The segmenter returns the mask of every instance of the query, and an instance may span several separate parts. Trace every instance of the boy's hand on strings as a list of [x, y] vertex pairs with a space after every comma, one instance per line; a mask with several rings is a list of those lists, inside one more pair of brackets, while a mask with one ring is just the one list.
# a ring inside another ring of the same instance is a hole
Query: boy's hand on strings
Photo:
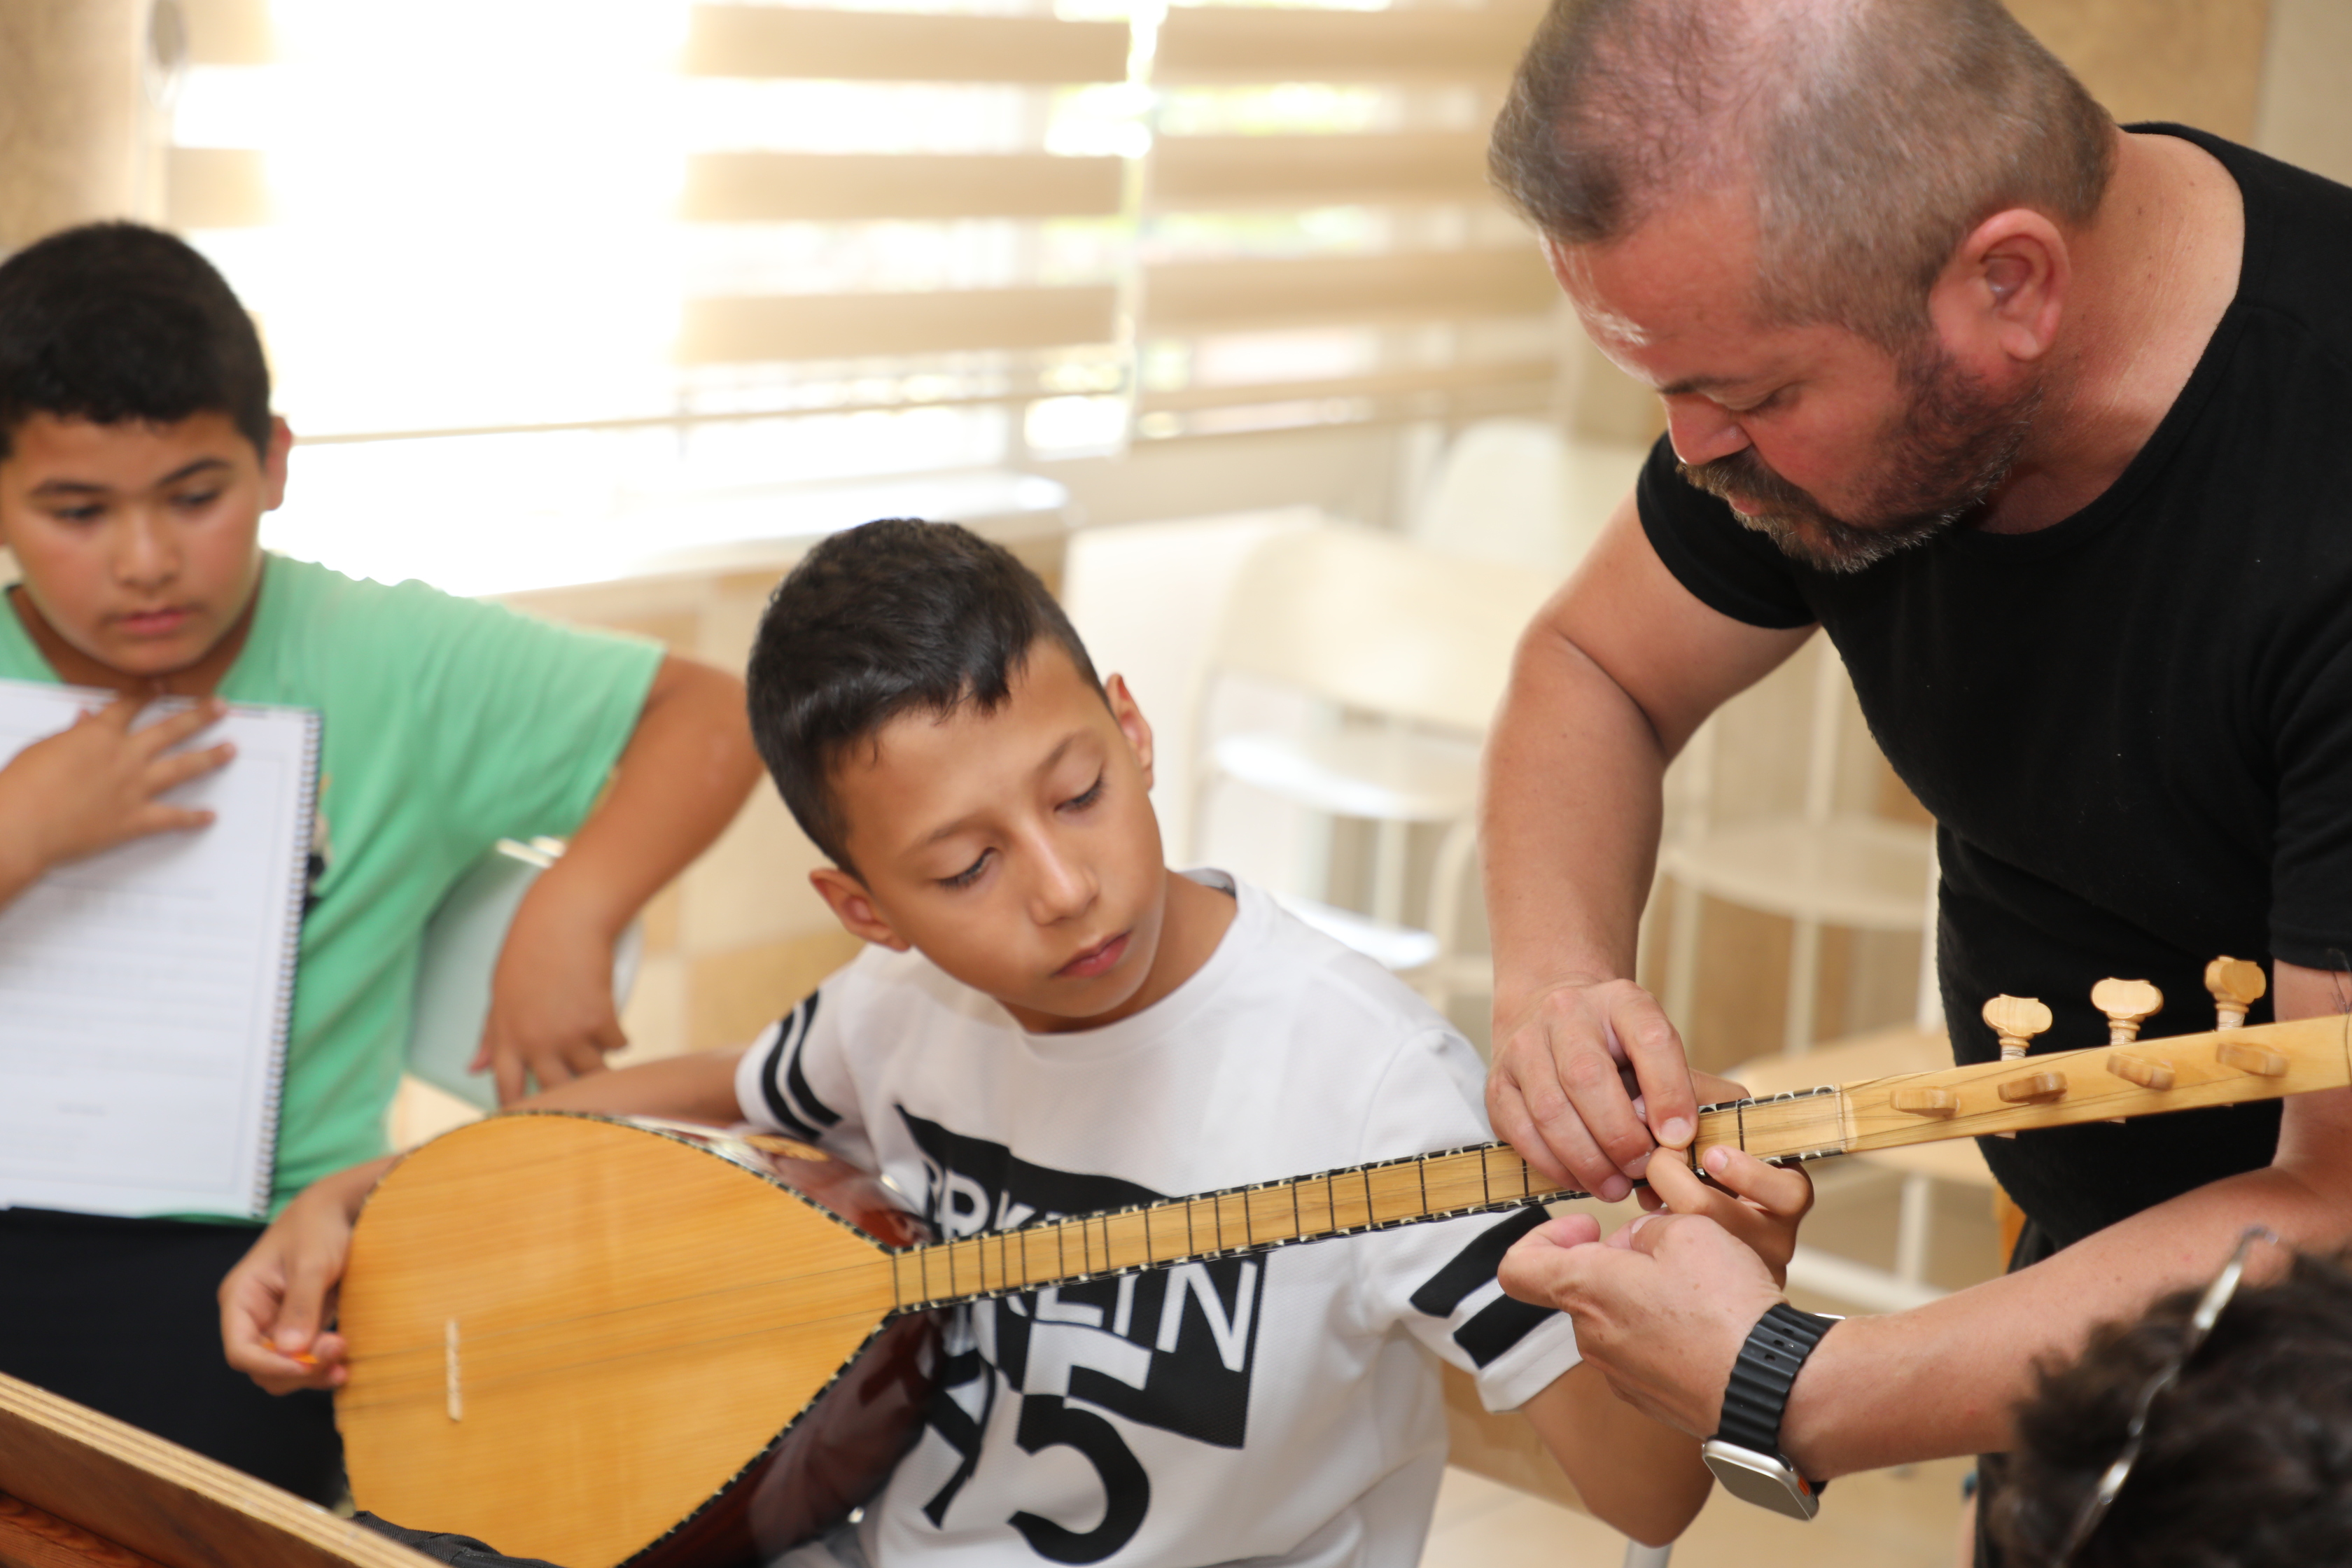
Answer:
[[[1644, 1212], [1696, 1215], [1714, 1220], [1733, 1237], [1748, 1245], [1769, 1268], [1776, 1283], [1783, 1284], [1799, 1226], [1814, 1200], [1810, 1177], [1801, 1167], [1773, 1167], [1746, 1152], [1719, 1144], [1703, 1151], [1696, 1163], [1708, 1181], [1695, 1173], [1690, 1151], [1662, 1149], [1654, 1154], [1645, 1172], [1648, 1185], [1637, 1194]], [[1712, 1075], [1694, 1072], [1693, 1082], [1705, 1105], [1748, 1098], [1744, 1086]], [[1631, 1237], [1622, 1229], [1611, 1243], [1622, 1246]]]
[[345, 1341], [330, 1328], [359, 1204], [393, 1161], [384, 1159], [356, 1166], [313, 1183], [286, 1208], [223, 1280], [217, 1293], [224, 1350], [229, 1364], [272, 1394], [341, 1387], [348, 1377]]
[[604, 1069], [605, 1054], [627, 1046], [614, 1003], [614, 940], [580, 911], [566, 908], [551, 871], [528, 893], [509, 929], [494, 976], [492, 1002], [481, 1043], [468, 1070], [494, 1074], [499, 1105], [508, 1107], [530, 1093], [532, 1079], [544, 1090]]
[[1814, 1200], [1810, 1178], [1801, 1169], [1774, 1167], [1744, 1152], [1718, 1144], [1703, 1152], [1698, 1163], [1716, 1185], [1710, 1185], [1693, 1172], [1686, 1151], [1660, 1150], [1653, 1156], [1647, 1173], [1649, 1187], [1639, 1194], [1647, 1214], [1687, 1215], [1707, 1217], [1752, 1250], [1769, 1269], [1776, 1285], [1784, 1285], [1800, 1224]]
[[0, 855], [27, 885], [49, 870], [142, 836], [204, 827], [214, 820], [214, 812], [170, 805], [159, 798], [170, 790], [226, 765], [236, 752], [229, 742], [166, 754], [219, 720], [227, 709], [212, 698], [134, 731], [133, 721], [151, 698], [131, 694], [81, 717], [68, 729], [34, 743], [0, 769], [0, 822], [10, 825]]

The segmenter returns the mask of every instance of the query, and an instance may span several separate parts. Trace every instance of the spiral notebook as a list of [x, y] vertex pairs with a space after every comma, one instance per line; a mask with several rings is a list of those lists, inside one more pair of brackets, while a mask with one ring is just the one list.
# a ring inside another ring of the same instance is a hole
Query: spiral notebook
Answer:
[[[237, 754], [226, 767], [171, 792], [168, 800], [216, 812], [209, 827], [137, 839], [51, 872], [0, 911], [0, 1204], [110, 1215], [220, 1214], [260, 1216], [267, 1211], [316, 795], [320, 715], [306, 709], [237, 705], [192, 743], [234, 741]], [[111, 699], [108, 692], [0, 680], [0, 763]], [[183, 704], [154, 703], [140, 716], [143, 724]]]

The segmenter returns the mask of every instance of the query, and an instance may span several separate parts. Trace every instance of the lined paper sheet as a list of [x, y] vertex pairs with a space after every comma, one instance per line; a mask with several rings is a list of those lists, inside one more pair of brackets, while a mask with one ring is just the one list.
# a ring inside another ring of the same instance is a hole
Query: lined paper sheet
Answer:
[[[211, 1213], [260, 1216], [267, 1208], [313, 805], [319, 716], [307, 709], [236, 707], [192, 744], [234, 741], [238, 752], [226, 768], [170, 792], [168, 801], [215, 811], [211, 826], [138, 839], [50, 873], [0, 911], [0, 1204], [118, 1215]], [[111, 694], [0, 680], [0, 760], [65, 727]], [[160, 702], [140, 715], [146, 722], [171, 710]]]

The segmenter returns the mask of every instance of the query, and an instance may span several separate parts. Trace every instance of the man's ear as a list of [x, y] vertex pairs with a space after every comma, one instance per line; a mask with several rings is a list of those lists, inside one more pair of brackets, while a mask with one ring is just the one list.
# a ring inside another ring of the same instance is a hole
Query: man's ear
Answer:
[[2020, 364], [2039, 361], [2055, 343], [2071, 288], [2071, 258], [2065, 236], [2049, 217], [2032, 209], [2017, 208], [1996, 214], [1980, 223], [1962, 242], [1929, 293], [1929, 314], [1939, 339], [1965, 363], [1990, 370], [1988, 360], [2002, 360]]
[[282, 504], [286, 489], [290, 450], [294, 438], [287, 421], [281, 416], [273, 416], [269, 441], [262, 456], [263, 510], [275, 510]]
[[875, 905], [870, 894], [856, 878], [832, 866], [815, 868], [809, 873], [812, 885], [826, 903], [845, 930], [864, 941], [898, 952], [907, 952], [912, 944], [898, 934]]
[[1114, 719], [1137, 757], [1147, 790], [1153, 784], [1154, 734], [1119, 674], [1113, 673], [1105, 682], [1105, 695]]

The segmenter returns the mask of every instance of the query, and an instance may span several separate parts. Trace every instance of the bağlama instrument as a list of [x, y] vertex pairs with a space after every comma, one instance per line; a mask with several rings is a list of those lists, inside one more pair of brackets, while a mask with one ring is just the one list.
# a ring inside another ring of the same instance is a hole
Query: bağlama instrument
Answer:
[[[336, 1404], [357, 1505], [413, 1527], [458, 1531], [571, 1568], [687, 1568], [748, 1562], [817, 1532], [871, 1494], [914, 1438], [928, 1394], [940, 1308], [1034, 1289], [1583, 1195], [1552, 1184], [1501, 1143], [1458, 1149], [930, 1243], [877, 1182], [805, 1145], [653, 1122], [544, 1112], [502, 1115], [446, 1134], [401, 1161], [370, 1195], [352, 1238], [339, 1313], [352, 1369]], [[1725, 1143], [1776, 1162], [2260, 1100], [2352, 1084], [2352, 1018], [2239, 1026], [2263, 980], [2258, 966], [2223, 959], [2207, 972], [2226, 1026], [2212, 1033], [2136, 1041], [2149, 997], [2133, 991], [2107, 1044], [1703, 1107], [1694, 1152]], [[2000, 997], [1986, 1011], [2020, 1049], [2050, 1021], [2039, 1002]]]

